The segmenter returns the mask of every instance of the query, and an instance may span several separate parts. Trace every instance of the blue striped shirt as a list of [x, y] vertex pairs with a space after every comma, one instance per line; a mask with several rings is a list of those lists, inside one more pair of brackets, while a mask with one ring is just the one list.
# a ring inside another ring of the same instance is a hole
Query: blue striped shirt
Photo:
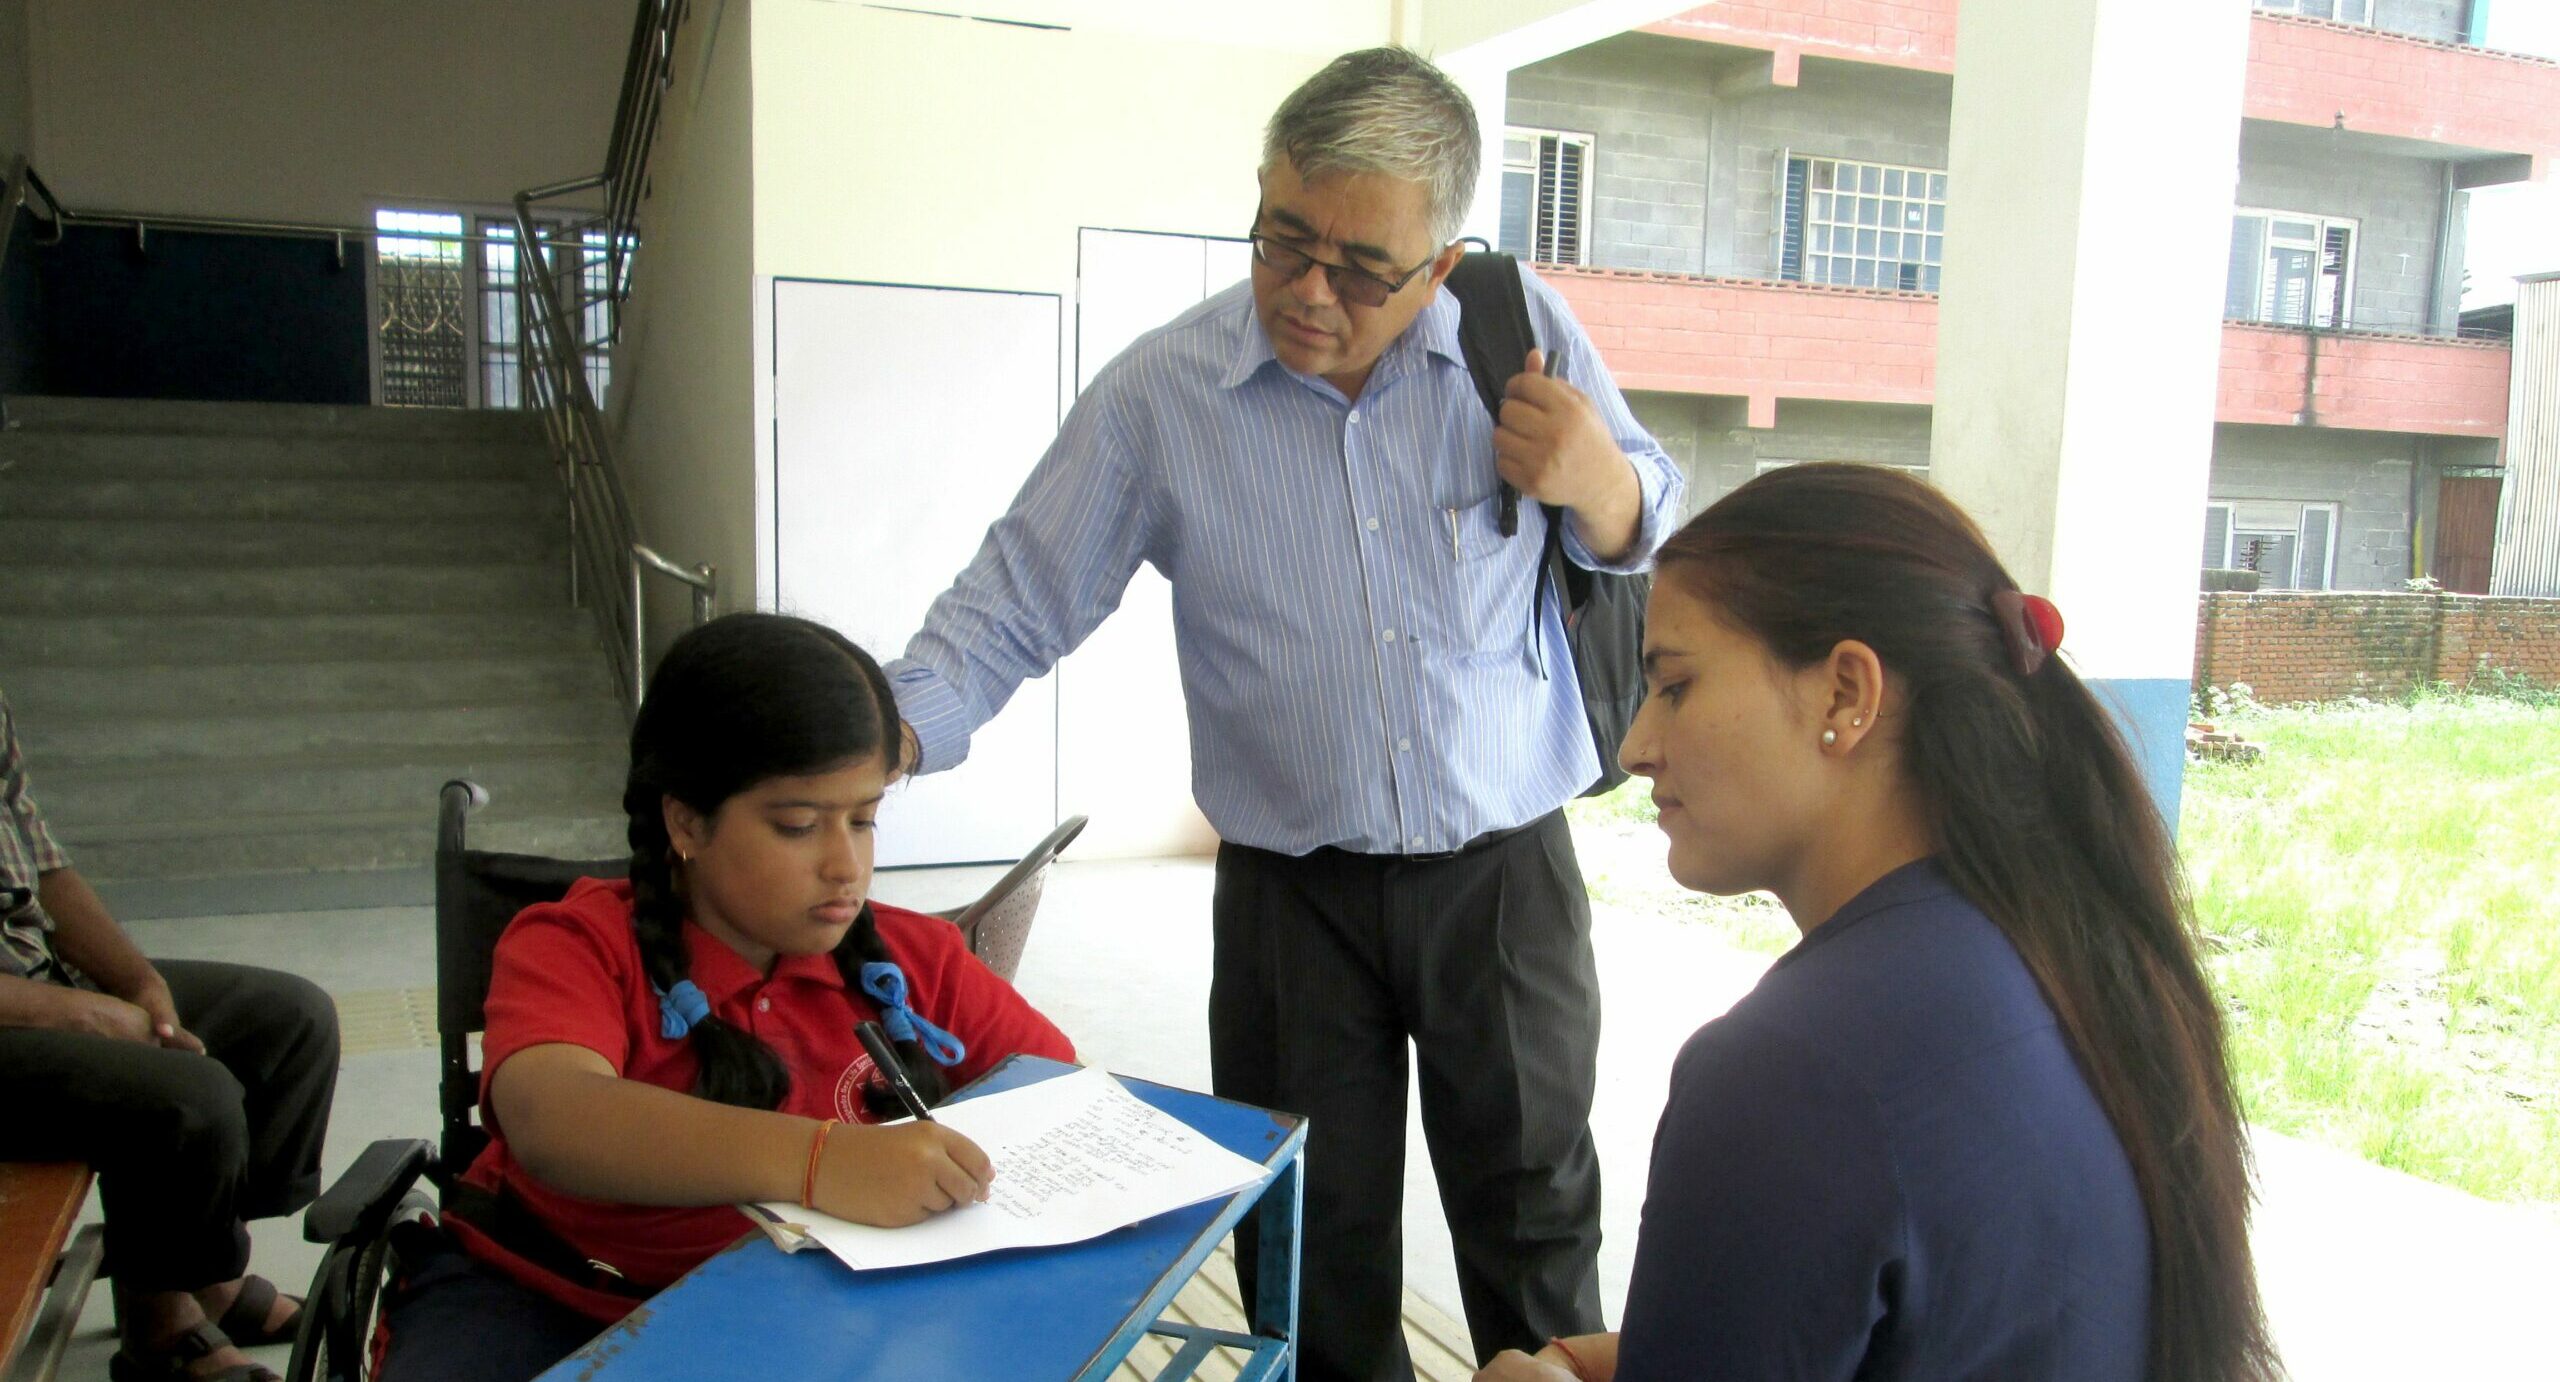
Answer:
[[[889, 673], [930, 772], [962, 761], [971, 731], [995, 715], [1021, 682], [1046, 672], [1112, 612], [1141, 561], [1170, 579], [1179, 666], [1189, 713], [1195, 798], [1222, 839], [1294, 855], [1330, 845], [1368, 853], [1438, 852], [1545, 814], [1589, 784], [1599, 772], [1554, 598], [1544, 601], [1541, 637], [1529, 630], [1545, 527], [1541, 509], [1524, 500], [1516, 537], [1498, 534], [1491, 422], [1462, 363], [1456, 301], [1442, 292], [1380, 357], [1355, 405], [1325, 381], [1278, 363], [1242, 282], [1142, 337], [1094, 378], [1023, 488]], [[1599, 563], [1568, 524], [1567, 552], [1586, 568], [1641, 570], [1681, 510], [1682, 476], [1637, 422], [1559, 296], [1524, 269], [1536, 337], [1562, 353], [1562, 377], [1591, 397], [1638, 474], [1644, 501], [1638, 538], [1621, 562]]]

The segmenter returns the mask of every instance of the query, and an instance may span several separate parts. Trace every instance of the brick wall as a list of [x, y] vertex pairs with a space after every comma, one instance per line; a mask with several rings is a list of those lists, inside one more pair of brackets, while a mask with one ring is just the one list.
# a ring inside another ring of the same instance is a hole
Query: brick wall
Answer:
[[2437, 680], [2463, 686], [2491, 669], [2502, 669], [2547, 685], [2560, 685], [2560, 600], [2369, 592], [2289, 593], [2211, 593], [2200, 596], [2195, 681], [2199, 687], [2247, 683], [2260, 701], [2283, 703], [2347, 697], [2391, 698]]

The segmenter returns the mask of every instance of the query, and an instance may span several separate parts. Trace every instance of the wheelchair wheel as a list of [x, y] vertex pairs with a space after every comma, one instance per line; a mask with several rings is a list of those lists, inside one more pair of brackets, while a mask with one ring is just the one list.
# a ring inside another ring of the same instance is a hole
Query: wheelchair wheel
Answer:
[[435, 1199], [426, 1190], [412, 1188], [381, 1231], [335, 1242], [327, 1250], [301, 1313], [285, 1382], [367, 1382], [374, 1374], [373, 1336], [382, 1289], [398, 1265], [392, 1250], [392, 1235], [399, 1227], [435, 1215]]

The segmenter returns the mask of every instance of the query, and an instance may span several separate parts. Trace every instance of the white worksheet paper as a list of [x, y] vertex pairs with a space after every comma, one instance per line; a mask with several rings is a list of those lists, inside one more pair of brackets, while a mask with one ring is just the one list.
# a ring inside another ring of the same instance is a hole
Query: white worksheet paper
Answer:
[[996, 1250], [1078, 1242], [1180, 1207], [1238, 1192], [1265, 1177], [1263, 1166], [1220, 1146], [1187, 1125], [1137, 1099], [1103, 1070], [1083, 1069], [1036, 1083], [945, 1105], [935, 1111], [936, 1121], [978, 1143], [996, 1169], [988, 1201], [948, 1210], [911, 1227], [888, 1229], [854, 1224], [782, 1201], [758, 1206], [774, 1219], [799, 1226], [848, 1265], [864, 1270], [943, 1261]]

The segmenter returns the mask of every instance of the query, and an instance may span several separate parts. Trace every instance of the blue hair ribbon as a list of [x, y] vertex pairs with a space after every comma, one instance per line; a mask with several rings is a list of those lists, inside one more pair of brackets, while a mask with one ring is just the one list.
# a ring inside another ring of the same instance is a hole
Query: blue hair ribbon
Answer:
[[860, 969], [860, 987], [881, 1005], [883, 1026], [894, 1041], [918, 1043], [937, 1064], [946, 1067], [957, 1065], [965, 1056], [965, 1047], [955, 1036], [931, 1023], [909, 1005], [907, 983], [900, 967], [890, 962], [865, 962]]
[[659, 992], [662, 1037], [676, 1039], [686, 1037], [694, 1025], [710, 1015], [711, 1007], [707, 998], [693, 981], [687, 979]]

